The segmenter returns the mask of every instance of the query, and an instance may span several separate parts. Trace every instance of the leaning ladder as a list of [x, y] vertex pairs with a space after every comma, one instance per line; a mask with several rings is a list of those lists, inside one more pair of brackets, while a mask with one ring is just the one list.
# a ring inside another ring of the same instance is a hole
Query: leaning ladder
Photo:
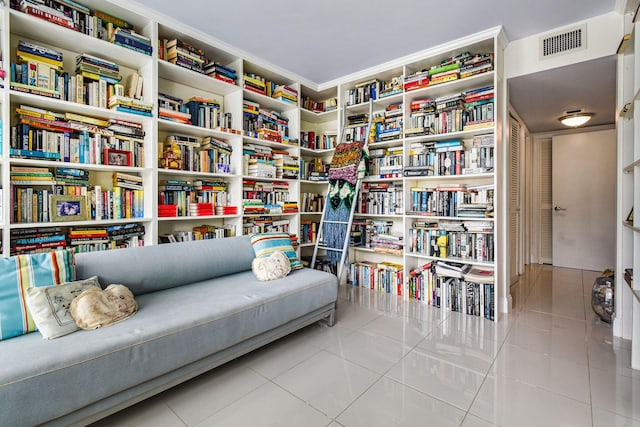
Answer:
[[[315, 268], [315, 265], [319, 248], [328, 251], [341, 252], [340, 259], [337, 265], [337, 269], [336, 274], [338, 279], [338, 283], [340, 283], [347, 258], [351, 227], [353, 221], [357, 199], [360, 192], [361, 182], [361, 178], [359, 175], [355, 187], [355, 192], [349, 215], [348, 221], [340, 221], [328, 220], [326, 217], [330, 208], [329, 197], [326, 198], [323, 210], [317, 238], [315, 244], [311, 264], [311, 268]], [[323, 237], [325, 224], [331, 224], [340, 224], [346, 228], [344, 235], [345, 237], [341, 247], [329, 247], [325, 245]], [[366, 128], [364, 145], [367, 145], [371, 129], [373, 103], [370, 99], [369, 104], [368, 124]], [[342, 125], [339, 137], [338, 145], [342, 143], [345, 131], [347, 127], [346, 122], [346, 104], [342, 109]]]

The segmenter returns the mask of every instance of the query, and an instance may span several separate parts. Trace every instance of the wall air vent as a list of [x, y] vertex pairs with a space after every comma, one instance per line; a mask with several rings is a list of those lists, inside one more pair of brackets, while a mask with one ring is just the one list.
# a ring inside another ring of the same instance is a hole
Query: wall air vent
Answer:
[[540, 59], [545, 59], [547, 58], [574, 52], [580, 50], [586, 49], [586, 24], [581, 24], [583, 25], [544, 35], [540, 37]]

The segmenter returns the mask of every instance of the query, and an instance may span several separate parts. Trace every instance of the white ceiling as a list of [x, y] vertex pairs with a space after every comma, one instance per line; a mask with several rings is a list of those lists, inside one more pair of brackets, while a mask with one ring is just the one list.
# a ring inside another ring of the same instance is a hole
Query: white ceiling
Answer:
[[[616, 0], [459, 0], [453, 1], [411, 0], [165, 0], [136, 0], [141, 4], [287, 70], [316, 83], [324, 83], [348, 74], [490, 28], [502, 25], [508, 40], [512, 41], [612, 11], [616, 8]], [[548, 130], [552, 123], [550, 111], [563, 110], [571, 97], [558, 97], [559, 92], [593, 91], [593, 87], [615, 94], [615, 80], [605, 87], [601, 79], [585, 81], [590, 86], [579, 86], [580, 77], [606, 68], [615, 75], [615, 60], [594, 64], [589, 61], [576, 66], [584, 69], [568, 71], [560, 80], [550, 70], [537, 78], [525, 76], [512, 85], [512, 101], [532, 132]], [[605, 106], [603, 97], [595, 97], [604, 107], [610, 109], [612, 119], [615, 103]], [[586, 101], [576, 100], [583, 108], [590, 108]], [[588, 71], [591, 65], [599, 65], [594, 71]], [[533, 106], [533, 97], [542, 99]], [[550, 103], [559, 108], [545, 106]]]

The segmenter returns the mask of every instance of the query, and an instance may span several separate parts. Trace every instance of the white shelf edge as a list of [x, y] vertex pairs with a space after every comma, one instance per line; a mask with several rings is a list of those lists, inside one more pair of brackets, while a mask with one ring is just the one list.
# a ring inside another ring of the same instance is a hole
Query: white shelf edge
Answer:
[[495, 262], [487, 262], [475, 261], [466, 259], [458, 258], [443, 258], [414, 253], [408, 252], [404, 252], [407, 257], [439, 261], [455, 263], [472, 265], [490, 267], [495, 267]]

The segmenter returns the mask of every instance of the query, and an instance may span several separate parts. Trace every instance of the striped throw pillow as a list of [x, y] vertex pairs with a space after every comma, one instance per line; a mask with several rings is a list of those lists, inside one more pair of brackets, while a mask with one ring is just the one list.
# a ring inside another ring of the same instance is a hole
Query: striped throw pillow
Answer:
[[66, 282], [75, 281], [75, 271], [73, 250], [58, 250], [42, 254], [20, 255], [0, 259], [0, 341], [35, 331], [36, 327], [33, 317], [27, 308], [26, 298], [27, 288], [57, 285]]
[[262, 258], [270, 256], [274, 251], [281, 251], [289, 258], [291, 270], [303, 269], [303, 266], [295, 251], [291, 242], [291, 239], [288, 233], [280, 232], [282, 233], [267, 233], [255, 234], [251, 236], [251, 241], [255, 254], [257, 258]]

